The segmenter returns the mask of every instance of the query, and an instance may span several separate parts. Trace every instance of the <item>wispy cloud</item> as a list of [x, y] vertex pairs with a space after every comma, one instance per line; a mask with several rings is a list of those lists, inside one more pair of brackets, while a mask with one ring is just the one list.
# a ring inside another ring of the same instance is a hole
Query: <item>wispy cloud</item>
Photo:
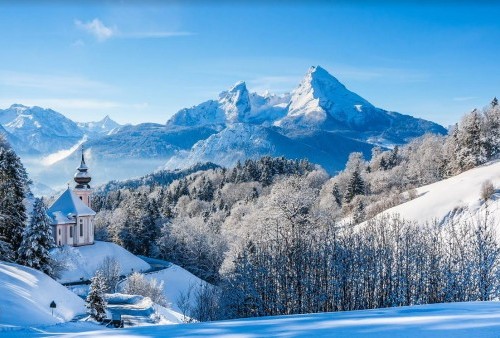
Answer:
[[95, 18], [94, 20], [87, 22], [83, 22], [79, 20], [75, 20], [75, 24], [77, 28], [81, 29], [94, 36], [99, 41], [104, 41], [110, 38], [116, 34], [116, 28], [112, 28], [107, 26], [99, 19]]
[[98, 41], [102, 42], [112, 38], [135, 39], [165, 38], [185, 36], [190, 36], [195, 34], [187, 31], [148, 31], [126, 32], [122, 32], [116, 27], [106, 26], [100, 19], [96, 18], [86, 23], [80, 20], [75, 20], [75, 26], [80, 29], [94, 36]]
[[453, 100], [454, 101], [460, 102], [474, 100], [479, 98], [475, 96], [465, 96], [463, 97], [454, 97]]
[[0, 86], [41, 89], [56, 92], [77, 92], [90, 89], [102, 91], [104, 90], [109, 91], [113, 90], [112, 86], [104, 83], [77, 76], [63, 76], [43, 74], [24, 73], [20, 72], [4, 71], [0, 71]]
[[72, 47], [76, 47], [77, 48], [85, 46], [85, 44], [83, 40], [79, 39], [75, 40], [71, 45]]

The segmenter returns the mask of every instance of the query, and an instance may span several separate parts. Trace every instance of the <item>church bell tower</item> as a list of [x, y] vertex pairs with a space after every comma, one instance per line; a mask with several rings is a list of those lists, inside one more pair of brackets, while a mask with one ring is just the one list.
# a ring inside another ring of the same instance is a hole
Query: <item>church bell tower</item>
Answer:
[[81, 163], [76, 172], [74, 176], [74, 181], [77, 183], [73, 191], [83, 202], [86, 206], [90, 207], [92, 190], [89, 184], [91, 180], [91, 177], [88, 171], [88, 167], [85, 162], [84, 155], [84, 149], [82, 145], [81, 154]]

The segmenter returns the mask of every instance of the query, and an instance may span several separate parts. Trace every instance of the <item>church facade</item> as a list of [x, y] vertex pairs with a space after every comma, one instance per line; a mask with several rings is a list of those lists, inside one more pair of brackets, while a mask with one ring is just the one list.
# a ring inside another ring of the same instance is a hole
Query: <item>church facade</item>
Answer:
[[74, 180], [76, 184], [72, 190], [69, 186], [49, 208], [48, 213], [53, 220], [52, 227], [54, 240], [57, 246], [67, 245], [72, 246], [81, 246], [94, 244], [94, 226], [93, 221], [96, 213], [91, 208], [91, 204], [92, 190], [89, 184], [91, 179], [84, 157], [83, 148], [82, 151], [81, 163], [74, 176]]

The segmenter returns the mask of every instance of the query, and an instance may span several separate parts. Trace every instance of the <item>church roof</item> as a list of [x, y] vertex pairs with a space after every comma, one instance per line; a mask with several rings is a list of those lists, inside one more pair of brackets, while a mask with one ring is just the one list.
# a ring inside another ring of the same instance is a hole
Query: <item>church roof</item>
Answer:
[[91, 216], [97, 214], [93, 210], [84, 204], [68, 186], [68, 189], [52, 204], [48, 210], [48, 214], [52, 217], [57, 224], [63, 224], [72, 223], [75, 221], [72, 220], [73, 216]]

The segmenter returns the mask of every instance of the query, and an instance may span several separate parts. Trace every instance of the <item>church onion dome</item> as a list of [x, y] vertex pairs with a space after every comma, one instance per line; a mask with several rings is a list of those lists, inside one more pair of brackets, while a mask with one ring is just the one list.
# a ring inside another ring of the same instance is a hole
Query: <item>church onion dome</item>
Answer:
[[76, 172], [74, 176], [74, 181], [77, 183], [76, 188], [90, 188], [89, 184], [91, 180], [91, 177], [88, 171], [88, 167], [85, 162], [84, 155], [84, 150], [82, 145], [81, 163]]

